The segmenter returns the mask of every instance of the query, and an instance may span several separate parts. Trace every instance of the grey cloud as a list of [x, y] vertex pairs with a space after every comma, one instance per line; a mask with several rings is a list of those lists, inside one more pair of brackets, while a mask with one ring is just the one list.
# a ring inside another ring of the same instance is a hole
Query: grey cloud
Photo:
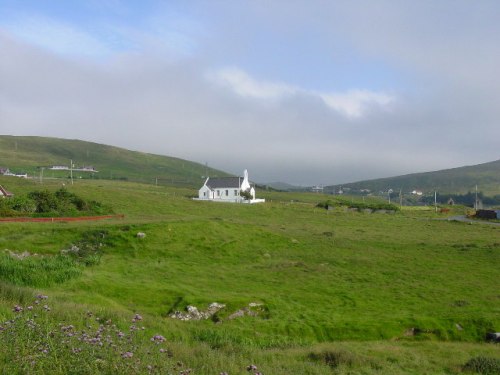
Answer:
[[[281, 181], [303, 184], [335, 183], [471, 164], [498, 159], [498, 150], [500, 107], [496, 102], [500, 92], [495, 67], [500, 65], [500, 47], [493, 42], [500, 28], [493, 24], [489, 9], [452, 17], [441, 22], [440, 14], [447, 6], [426, 3], [421, 8], [412, 2], [363, 3], [364, 11], [349, 2], [326, 5], [321, 13], [312, 7], [277, 1], [262, 10], [257, 3], [251, 3], [234, 13], [249, 11], [251, 15], [241, 18], [235, 17], [220, 25], [220, 34], [234, 26], [234, 33], [225, 38], [213, 36], [219, 45], [214, 51], [231, 55], [251, 40], [244, 28], [253, 24], [254, 16], [264, 28], [279, 33], [311, 26], [325, 33], [325, 49], [336, 44], [336, 38], [345, 37], [363, 54], [381, 58], [415, 76], [415, 86], [407, 92], [394, 92], [396, 99], [389, 112], [373, 106], [361, 118], [348, 118], [332, 110], [317, 96], [300, 91], [276, 101], [242, 97], [207, 80], [207, 72], [214, 69], [214, 53], [202, 49], [201, 55], [170, 59], [160, 54], [125, 52], [99, 62], [62, 57], [22, 42], [0, 30], [0, 130], [2, 134], [37, 135], [77, 138], [194, 160], [235, 173], [248, 168], [253, 179], [264, 182]], [[430, 25], [425, 19], [432, 10]]]

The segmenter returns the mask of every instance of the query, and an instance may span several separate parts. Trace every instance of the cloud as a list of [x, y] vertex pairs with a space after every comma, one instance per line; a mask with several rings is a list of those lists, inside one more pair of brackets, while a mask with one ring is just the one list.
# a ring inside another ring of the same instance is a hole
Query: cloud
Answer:
[[480, 6], [444, 1], [438, 4], [417, 2], [337, 2], [314, 4], [275, 1], [263, 6], [258, 2], [241, 2], [236, 5], [192, 3], [181, 9], [135, 14], [123, 1], [121, 13], [130, 15], [135, 24], [114, 19], [83, 23], [49, 14], [34, 15], [32, 24], [26, 18], [0, 18], [0, 133], [77, 138], [197, 161], [234, 173], [249, 169], [252, 179], [263, 182], [279, 180], [302, 184], [328, 184], [471, 164], [498, 159], [500, 79], [495, 68], [500, 64], [500, 45], [494, 40], [500, 29], [494, 21], [494, 3], [485, 2]]
[[237, 94], [243, 97], [255, 98], [264, 100], [269, 99], [273, 100], [292, 95], [297, 92], [297, 89], [286, 84], [274, 83], [259, 81], [253, 78], [245, 72], [237, 68], [224, 68], [207, 76], [212, 81], [234, 91]]
[[349, 118], [358, 118], [362, 116], [367, 109], [375, 106], [379, 108], [388, 109], [390, 104], [395, 100], [395, 96], [381, 92], [374, 92], [367, 90], [351, 90], [341, 93], [327, 93], [309, 90], [282, 83], [269, 82], [258, 80], [252, 77], [247, 73], [240, 69], [234, 67], [230, 68], [224, 68], [207, 75], [209, 80], [224, 87], [231, 90], [238, 95], [247, 98], [253, 98], [263, 100], [274, 100], [287, 99], [294, 95], [301, 96], [310, 96], [319, 98], [331, 109]]

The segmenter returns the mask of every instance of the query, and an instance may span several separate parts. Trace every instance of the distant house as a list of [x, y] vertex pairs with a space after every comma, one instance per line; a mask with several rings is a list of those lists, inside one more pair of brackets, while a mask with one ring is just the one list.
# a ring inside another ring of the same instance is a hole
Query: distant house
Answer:
[[11, 192], [7, 191], [4, 187], [0, 185], [0, 197], [2, 198], [11, 197], [14, 195]]
[[9, 168], [0, 167], [0, 175], [4, 175], [10, 173], [10, 172]]
[[323, 186], [319, 186], [317, 185], [312, 187], [311, 186], [311, 191], [314, 192], [318, 193], [322, 193], [324, 189]]
[[79, 169], [79, 171], [92, 172], [99, 172], [94, 168], [96, 167], [90, 166], [83, 166], [83, 167]]
[[455, 205], [455, 203], [453, 199], [453, 198], [450, 197], [448, 201], [447, 200], [447, 205]]
[[205, 181], [204, 185], [199, 189], [198, 197], [197, 200], [207, 200], [220, 202], [243, 203], [260, 203], [266, 201], [263, 199], [255, 199], [255, 187], [249, 182], [247, 169], [246, 171], [245, 169], [243, 177], [213, 177], [215, 178], [208, 177]]
[[419, 196], [422, 196], [423, 194], [423, 192], [419, 190], [413, 190], [411, 193], [411, 194]]
[[59, 165], [55, 165], [49, 168], [51, 170], [67, 170], [71, 169], [67, 166]]

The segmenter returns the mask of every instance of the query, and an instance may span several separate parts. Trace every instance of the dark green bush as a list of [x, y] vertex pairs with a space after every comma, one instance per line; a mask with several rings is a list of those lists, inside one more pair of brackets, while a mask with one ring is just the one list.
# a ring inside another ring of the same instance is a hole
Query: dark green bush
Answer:
[[500, 359], [496, 358], [479, 356], [470, 359], [463, 367], [464, 371], [473, 372], [486, 375], [495, 375], [500, 374]]
[[42, 216], [77, 216], [82, 214], [95, 215], [103, 215], [113, 213], [112, 209], [108, 206], [96, 201], [88, 201], [63, 188], [53, 192], [47, 190], [30, 192], [27, 196], [17, 196], [14, 198], [0, 200], [0, 216], [6, 217], [13, 216], [31, 215]]
[[382, 201], [373, 201], [367, 202], [350, 200], [343, 198], [335, 198], [334, 200], [330, 200], [319, 202], [316, 206], [320, 208], [328, 209], [329, 206], [334, 207], [343, 207], [356, 208], [360, 210], [364, 209], [379, 210], [386, 210], [395, 211], [399, 210], [399, 206]]

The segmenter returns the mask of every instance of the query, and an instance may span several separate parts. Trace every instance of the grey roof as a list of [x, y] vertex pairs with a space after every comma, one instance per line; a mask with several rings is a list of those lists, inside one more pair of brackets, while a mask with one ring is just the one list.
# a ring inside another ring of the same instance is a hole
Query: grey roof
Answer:
[[239, 188], [240, 184], [243, 179], [242, 177], [210, 177], [206, 183], [207, 186], [212, 189], [217, 188]]

